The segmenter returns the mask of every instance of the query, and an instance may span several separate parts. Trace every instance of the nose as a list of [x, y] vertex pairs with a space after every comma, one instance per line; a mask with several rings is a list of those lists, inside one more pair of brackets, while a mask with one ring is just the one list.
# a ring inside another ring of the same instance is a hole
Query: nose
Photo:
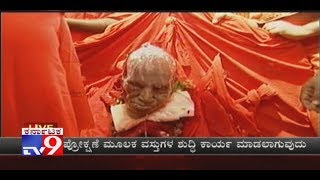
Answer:
[[153, 95], [152, 93], [152, 89], [150, 88], [144, 88], [141, 93], [139, 97], [139, 101], [140, 100], [145, 103], [150, 103], [152, 100]]

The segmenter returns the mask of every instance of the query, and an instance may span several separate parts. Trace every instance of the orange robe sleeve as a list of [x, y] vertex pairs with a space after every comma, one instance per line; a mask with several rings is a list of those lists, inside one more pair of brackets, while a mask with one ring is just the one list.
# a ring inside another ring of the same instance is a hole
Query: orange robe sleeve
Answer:
[[21, 136], [21, 128], [31, 123], [57, 123], [58, 126], [64, 128], [64, 136], [78, 136], [80, 128], [89, 127], [93, 123], [90, 110], [83, 92], [84, 91], [80, 73], [80, 66], [71, 39], [69, 30], [61, 14], [57, 13], [2, 13], [2, 45], [3, 51], [2, 63], [3, 67], [2, 122], [2, 136]]

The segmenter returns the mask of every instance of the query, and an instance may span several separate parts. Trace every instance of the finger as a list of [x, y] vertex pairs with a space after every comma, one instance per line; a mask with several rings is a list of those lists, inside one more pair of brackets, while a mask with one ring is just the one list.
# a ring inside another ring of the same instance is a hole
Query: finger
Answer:
[[225, 13], [223, 17], [225, 20], [228, 19], [233, 19], [231, 18], [235, 17], [235, 15], [231, 13]]
[[250, 20], [251, 19], [257, 19], [261, 17], [262, 15], [262, 13], [249, 13]]
[[251, 28], [258, 28], [258, 23], [256, 21], [252, 20], [248, 20], [247, 23]]
[[264, 30], [269, 31], [275, 28], [274, 26], [270, 25], [266, 26], [264, 26], [263, 29], [266, 29]]
[[228, 13], [216, 13], [214, 16], [213, 20], [212, 18], [212, 23], [216, 24], [217, 23], [221, 21], [221, 20], [225, 20], [230, 19], [232, 18], [232, 14]]
[[271, 23], [268, 23], [264, 24], [262, 28], [267, 30], [271, 25]]
[[264, 29], [268, 31], [275, 29], [276, 29], [276, 26], [272, 25], [274, 24], [269, 24], [267, 27], [266, 25]]
[[275, 28], [268, 31], [270, 32], [268, 33], [273, 34], [280, 34], [280, 33], [279, 29]]

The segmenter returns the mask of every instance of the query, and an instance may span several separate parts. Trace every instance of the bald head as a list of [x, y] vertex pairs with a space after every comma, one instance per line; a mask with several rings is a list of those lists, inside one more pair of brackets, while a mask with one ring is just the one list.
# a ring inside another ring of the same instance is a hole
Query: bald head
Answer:
[[172, 90], [172, 86], [176, 69], [176, 65], [174, 60], [167, 52], [160, 48], [149, 44], [146, 44], [141, 47], [135, 51], [130, 54], [127, 60], [126, 67], [126, 72], [123, 78], [124, 82], [123, 86], [126, 94], [126, 103], [129, 111], [137, 116], [143, 116], [156, 110], [164, 105], [169, 98], [171, 94]]

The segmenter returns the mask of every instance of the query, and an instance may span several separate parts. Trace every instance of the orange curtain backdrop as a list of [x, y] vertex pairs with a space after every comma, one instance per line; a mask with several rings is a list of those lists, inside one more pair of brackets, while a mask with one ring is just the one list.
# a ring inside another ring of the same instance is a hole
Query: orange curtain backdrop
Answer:
[[[210, 23], [210, 13], [135, 13], [108, 27], [104, 33], [90, 36], [81, 41], [75, 42], [77, 52], [82, 65], [82, 71], [87, 88], [97, 87], [102, 88], [95, 93], [102, 94], [112, 91], [114, 84], [121, 74], [121, 65], [128, 54], [146, 42], [151, 42], [165, 49], [174, 56], [188, 78], [194, 83], [209, 89], [213, 88], [215, 90], [205, 90], [199, 95], [194, 97], [198, 105], [196, 111], [200, 111], [205, 122], [202, 126], [196, 128], [210, 131], [209, 135], [234, 136], [250, 134], [256, 136], [314, 136], [315, 132], [311, 125], [310, 119], [306, 111], [302, 109], [298, 98], [301, 86], [308, 79], [313, 76], [312, 66], [308, 58], [308, 52], [302, 42], [288, 40], [278, 36], [271, 36], [264, 30], [260, 28], [253, 29], [242, 20], [225, 20], [216, 25]], [[111, 125], [110, 118], [99, 94], [89, 99], [96, 122], [109, 136], [111, 130], [105, 126]], [[191, 123], [187, 132], [193, 132], [197, 123]], [[221, 54], [219, 58], [214, 58], [217, 54]], [[240, 129], [240, 133], [233, 130]]]
[[2, 13], [1, 16], [2, 27], [1, 31], [2, 35], [2, 116], [2, 136], [21, 136], [21, 128], [30, 123], [57, 123], [59, 127], [64, 127], [64, 136], [78, 136], [81, 129], [91, 128], [94, 124], [87, 98], [85, 94], [80, 69], [80, 64], [75, 51], [68, 26], [60, 13]]

